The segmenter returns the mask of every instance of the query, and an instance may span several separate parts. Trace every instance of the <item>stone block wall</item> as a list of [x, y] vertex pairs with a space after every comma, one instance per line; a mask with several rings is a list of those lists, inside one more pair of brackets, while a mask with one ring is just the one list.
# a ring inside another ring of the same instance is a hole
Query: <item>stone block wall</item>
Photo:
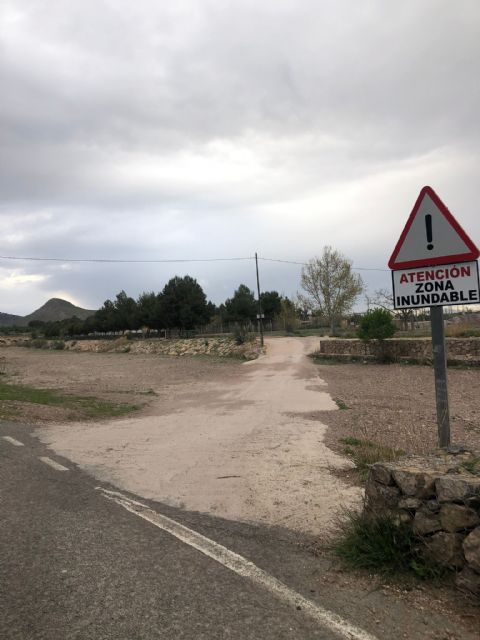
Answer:
[[421, 542], [422, 553], [431, 561], [456, 571], [455, 581], [459, 588], [474, 594], [480, 598], [480, 475], [476, 474], [480, 467], [480, 454], [459, 449], [456, 453], [441, 452], [434, 456], [426, 457], [413, 456], [396, 462], [373, 464], [365, 488], [365, 511], [371, 517], [377, 517], [379, 513], [391, 515], [397, 523], [407, 523]]
[[[404, 339], [393, 339], [385, 340], [381, 345], [376, 341], [364, 342], [358, 339], [336, 339], [320, 340], [318, 355], [322, 356], [367, 358], [368, 359], [386, 356], [393, 360], [407, 359], [424, 363], [432, 361], [432, 347], [430, 338]], [[447, 357], [450, 361], [476, 364], [480, 364], [480, 338], [446, 338]]]
[[[237, 345], [234, 339], [230, 337], [201, 338], [169, 340], [130, 340], [124, 337], [113, 340], [70, 340], [65, 342], [64, 349], [72, 351], [117, 352], [123, 353], [142, 354], [146, 353], [173, 356], [193, 356], [204, 355], [218, 357], [235, 357], [240, 359], [251, 360], [256, 358], [261, 354], [260, 342], [256, 339]], [[55, 341], [49, 341], [53, 346]]]

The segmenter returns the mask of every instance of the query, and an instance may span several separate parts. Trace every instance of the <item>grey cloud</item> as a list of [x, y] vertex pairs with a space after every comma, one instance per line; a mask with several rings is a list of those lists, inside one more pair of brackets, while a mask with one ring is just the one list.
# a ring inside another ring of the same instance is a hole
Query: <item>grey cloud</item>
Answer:
[[[0, 10], [0, 126], [0, 228], [5, 230], [0, 253], [84, 257], [168, 257], [249, 254], [257, 249], [264, 254], [304, 260], [330, 242], [343, 249], [357, 262], [381, 267], [418, 186], [435, 178], [474, 230], [479, 231], [474, 180], [478, 170], [480, 88], [476, 80], [479, 49], [479, 3], [469, 0], [455, 5], [446, 0], [408, 1], [400, 3], [340, 1], [280, 0], [269, 2], [204, 0], [169, 3], [84, 0], [4, 1]], [[68, 273], [52, 266], [42, 288], [74, 291], [91, 305], [121, 288], [154, 288], [158, 273], [174, 275], [172, 269], [86, 268]], [[206, 282], [209, 295], [218, 301], [231, 293], [243, 273], [241, 267], [196, 265], [184, 269]], [[298, 271], [265, 265], [265, 287], [292, 293], [298, 288]], [[361, 233], [358, 219], [369, 214], [376, 232]], [[384, 194], [386, 183], [403, 196]], [[318, 201], [318, 215], [311, 214]]]

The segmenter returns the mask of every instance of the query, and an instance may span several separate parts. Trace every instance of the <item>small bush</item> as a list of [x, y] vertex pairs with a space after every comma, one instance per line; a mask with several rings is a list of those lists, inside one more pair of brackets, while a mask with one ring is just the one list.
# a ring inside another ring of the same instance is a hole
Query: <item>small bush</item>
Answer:
[[410, 574], [421, 579], [433, 579], [441, 577], [445, 570], [431, 564], [422, 556], [422, 541], [416, 538], [410, 525], [404, 523], [399, 525], [387, 513], [370, 518], [365, 512], [347, 511], [339, 524], [341, 533], [340, 538], [334, 545], [334, 551], [349, 567], [356, 569], [362, 569], [390, 574]]
[[249, 340], [249, 336], [247, 331], [243, 328], [237, 327], [234, 332], [234, 339], [236, 344], [240, 346], [244, 344]]
[[65, 348], [65, 342], [61, 340], [57, 340], [52, 343], [51, 348], [54, 350], [64, 350]]
[[384, 340], [393, 336], [396, 330], [391, 313], [384, 309], [375, 309], [369, 311], [362, 316], [357, 334], [359, 338], [365, 341], [374, 340]]

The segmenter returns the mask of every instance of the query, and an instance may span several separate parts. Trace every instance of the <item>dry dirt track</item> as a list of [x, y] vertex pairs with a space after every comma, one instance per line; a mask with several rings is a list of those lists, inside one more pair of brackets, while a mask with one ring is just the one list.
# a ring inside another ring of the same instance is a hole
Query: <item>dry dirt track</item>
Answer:
[[324, 446], [325, 426], [310, 416], [322, 410], [337, 410], [306, 354], [317, 346], [317, 339], [284, 338], [267, 340], [267, 356], [241, 366], [238, 376], [213, 384], [206, 383], [165, 412], [165, 406], [150, 415], [102, 423], [52, 425], [39, 431], [40, 438], [58, 453], [72, 460], [98, 478], [147, 498], [232, 519], [267, 523], [318, 535], [328, 528], [340, 503], [349, 504], [359, 499], [359, 488], [347, 486], [330, 473], [329, 469], [348, 466], [349, 462]]

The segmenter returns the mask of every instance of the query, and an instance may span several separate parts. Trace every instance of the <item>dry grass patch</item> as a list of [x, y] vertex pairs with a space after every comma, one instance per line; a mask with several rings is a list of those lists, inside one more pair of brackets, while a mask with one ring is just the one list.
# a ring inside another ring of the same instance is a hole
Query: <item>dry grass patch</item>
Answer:
[[350, 457], [354, 463], [362, 478], [365, 479], [368, 473], [369, 469], [374, 463], [382, 461], [392, 461], [396, 460], [404, 455], [405, 451], [377, 444], [367, 440], [362, 440], [352, 437], [347, 437], [339, 440], [342, 444], [346, 445], [343, 452]]

